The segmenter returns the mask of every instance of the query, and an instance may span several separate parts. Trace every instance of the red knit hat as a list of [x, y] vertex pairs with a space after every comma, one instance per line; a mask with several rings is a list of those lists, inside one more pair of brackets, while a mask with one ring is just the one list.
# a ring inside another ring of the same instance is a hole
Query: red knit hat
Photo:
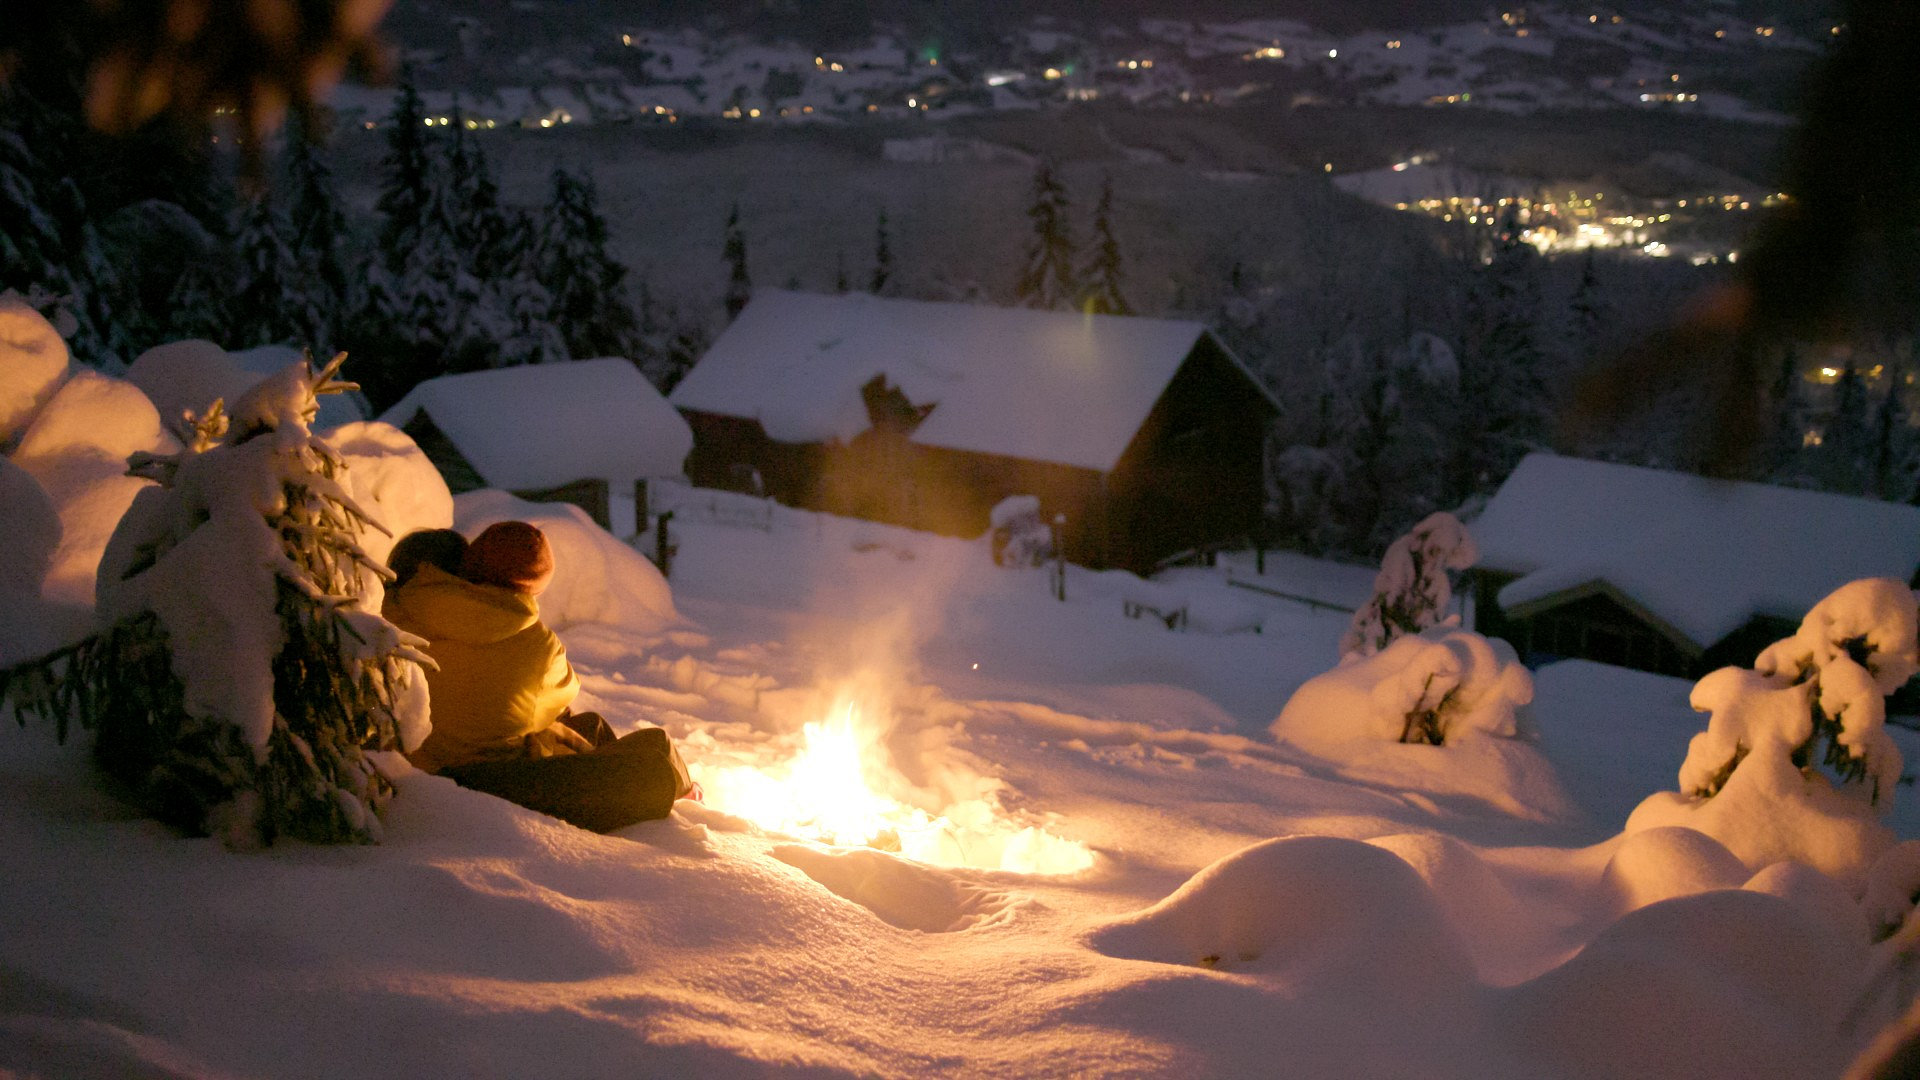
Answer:
[[504, 521], [488, 526], [467, 548], [461, 567], [462, 576], [473, 582], [500, 586], [531, 595], [538, 595], [547, 586], [553, 574], [555, 565], [551, 548], [543, 533], [536, 526], [520, 521]]

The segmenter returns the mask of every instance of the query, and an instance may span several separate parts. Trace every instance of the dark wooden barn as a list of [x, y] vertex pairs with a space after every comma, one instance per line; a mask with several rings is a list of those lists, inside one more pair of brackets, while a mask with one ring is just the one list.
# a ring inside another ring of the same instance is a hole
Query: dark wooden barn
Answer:
[[1535, 453], [1525, 458], [1470, 527], [1480, 550], [1480, 563], [1467, 574], [1475, 630], [1509, 640], [1530, 664], [1576, 657], [1692, 679], [1726, 665], [1750, 666], [1761, 649], [1794, 632], [1808, 609], [1840, 585], [1859, 578], [1890, 577], [1912, 582], [1920, 565], [1920, 508], [1769, 485], [1709, 480], [1681, 473]]
[[1278, 406], [1246, 368], [1199, 323], [875, 298], [762, 290], [669, 397], [694, 431], [687, 475], [697, 485], [760, 493], [790, 505], [965, 537], [985, 533], [991, 508], [1011, 494], [1037, 495], [1044, 520], [1063, 515], [1066, 556], [1083, 565], [1146, 571], [1177, 553], [1244, 539], [1254, 529], [1264, 496], [1263, 443]]

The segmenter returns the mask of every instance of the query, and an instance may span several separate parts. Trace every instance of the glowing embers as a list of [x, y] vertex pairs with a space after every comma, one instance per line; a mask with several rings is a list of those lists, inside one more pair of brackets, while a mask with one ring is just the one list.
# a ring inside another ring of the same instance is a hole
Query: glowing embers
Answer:
[[863, 720], [862, 711], [852, 703], [836, 704], [826, 720], [805, 723], [797, 753], [763, 767], [741, 765], [695, 768], [710, 807], [745, 819], [768, 830], [836, 846], [868, 846], [928, 864], [1039, 874], [1072, 874], [1091, 867], [1094, 859], [1088, 847], [1015, 820], [991, 796], [955, 800], [934, 812], [902, 802], [884, 791], [910, 787], [891, 765], [881, 739], [883, 727]]

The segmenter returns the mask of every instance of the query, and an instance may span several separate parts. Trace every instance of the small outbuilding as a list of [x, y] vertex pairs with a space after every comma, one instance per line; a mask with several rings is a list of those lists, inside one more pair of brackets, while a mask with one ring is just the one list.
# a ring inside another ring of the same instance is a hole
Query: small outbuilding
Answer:
[[644, 484], [658, 478], [680, 479], [693, 441], [688, 425], [627, 359], [604, 358], [502, 368], [438, 377], [420, 383], [380, 418], [409, 434], [435, 464], [455, 494], [481, 488], [499, 488], [533, 501], [562, 501], [577, 505], [619, 537], [632, 536], [637, 527], [635, 506], [645, 507]]
[[1890, 577], [1914, 583], [1920, 566], [1920, 508], [1868, 499], [1538, 453], [1525, 457], [1470, 528], [1480, 549], [1480, 563], [1469, 572], [1475, 629], [1508, 640], [1532, 663], [1575, 657], [1693, 679], [1725, 665], [1750, 665], [1762, 648], [1793, 633], [1810, 607], [1840, 585], [1859, 578]]
[[1264, 440], [1279, 407], [1269, 392], [1203, 325], [1195, 322], [761, 289], [670, 395], [695, 432], [687, 473], [696, 485], [762, 493], [790, 505], [965, 537], [984, 534], [993, 507], [1012, 494], [1037, 496], [1044, 521], [1062, 515], [1065, 557], [1084, 565], [1146, 571], [1176, 553], [1244, 538], [1254, 530], [1264, 497]]

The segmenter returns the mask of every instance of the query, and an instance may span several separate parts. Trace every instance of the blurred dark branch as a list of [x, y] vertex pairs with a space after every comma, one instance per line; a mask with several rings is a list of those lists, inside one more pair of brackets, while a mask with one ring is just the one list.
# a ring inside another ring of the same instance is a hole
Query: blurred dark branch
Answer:
[[1680, 321], [1589, 374], [1577, 390], [1569, 424], [1589, 429], [1624, 417], [1653, 389], [1689, 381], [1711, 396], [1698, 438], [1708, 472], [1742, 473], [1757, 440], [1767, 349], [1795, 342], [1833, 346], [1875, 344], [1910, 336], [1920, 315], [1920, 136], [1913, 105], [1920, 97], [1920, 6], [1908, 0], [1846, 0], [1844, 32], [1815, 72], [1786, 163], [1782, 188], [1789, 198], [1770, 209], [1728, 283], [1711, 288], [1691, 304]]
[[204, 131], [219, 111], [233, 115], [233, 129], [249, 146], [278, 125], [290, 110], [310, 117], [320, 93], [351, 68], [378, 72], [385, 62], [373, 31], [392, 0], [17, 0], [0, 21], [0, 83], [78, 80], [89, 124], [112, 136], [130, 133], [158, 119], [184, 121], [189, 130]]

